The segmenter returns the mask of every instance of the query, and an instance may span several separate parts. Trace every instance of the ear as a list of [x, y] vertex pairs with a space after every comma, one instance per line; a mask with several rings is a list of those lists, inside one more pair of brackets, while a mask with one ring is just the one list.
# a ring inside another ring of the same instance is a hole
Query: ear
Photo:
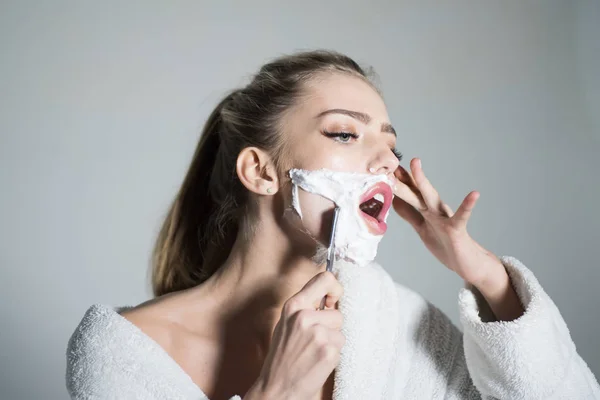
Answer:
[[242, 184], [249, 190], [255, 193], [265, 195], [271, 195], [277, 192], [279, 188], [276, 170], [271, 158], [268, 153], [263, 150], [256, 147], [247, 147], [242, 150], [238, 156], [236, 164], [236, 173]]

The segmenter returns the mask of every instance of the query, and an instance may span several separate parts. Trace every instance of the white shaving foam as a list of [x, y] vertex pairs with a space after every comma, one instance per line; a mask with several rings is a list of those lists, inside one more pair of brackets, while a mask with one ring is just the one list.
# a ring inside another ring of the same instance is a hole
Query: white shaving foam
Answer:
[[[302, 214], [298, 192], [298, 187], [308, 192], [320, 195], [332, 201], [340, 208], [335, 239], [336, 257], [361, 265], [365, 264], [374, 259], [377, 253], [378, 245], [383, 235], [375, 235], [369, 232], [367, 224], [360, 213], [360, 197], [376, 183], [383, 182], [391, 186], [394, 184], [387, 175], [376, 175], [334, 171], [325, 169], [312, 171], [297, 169], [290, 169], [289, 174], [293, 184], [292, 193], [292, 206], [302, 219]], [[384, 218], [385, 222], [389, 214], [389, 209]]]

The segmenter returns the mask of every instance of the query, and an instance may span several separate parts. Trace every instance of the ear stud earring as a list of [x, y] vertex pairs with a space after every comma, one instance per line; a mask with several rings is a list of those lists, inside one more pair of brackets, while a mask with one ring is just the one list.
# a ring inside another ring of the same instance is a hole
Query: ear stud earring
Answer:
[[271, 194], [272, 192], [272, 188], [267, 188], [267, 190], [266, 190], [268, 194]]

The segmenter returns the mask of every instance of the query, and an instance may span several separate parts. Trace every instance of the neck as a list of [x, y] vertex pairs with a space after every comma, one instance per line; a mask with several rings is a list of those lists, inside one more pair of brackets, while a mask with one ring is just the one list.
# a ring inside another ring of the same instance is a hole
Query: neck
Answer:
[[219, 308], [219, 313], [224, 319], [222, 326], [230, 324], [233, 320], [237, 329], [242, 328], [250, 335], [258, 339], [262, 346], [268, 349], [275, 326], [280, 319], [282, 308], [287, 300], [301, 290], [308, 281], [326, 268], [314, 263], [311, 257], [314, 253], [314, 245], [307, 246], [299, 252], [297, 243], [292, 243], [289, 233], [288, 236], [275, 225], [269, 229], [264, 224], [260, 224], [252, 238], [246, 241], [239, 235], [226, 262], [202, 285]]

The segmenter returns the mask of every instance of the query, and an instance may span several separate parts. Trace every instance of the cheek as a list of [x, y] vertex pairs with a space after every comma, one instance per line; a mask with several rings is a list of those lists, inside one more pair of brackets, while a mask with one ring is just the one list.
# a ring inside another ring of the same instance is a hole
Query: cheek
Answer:
[[339, 153], [329, 158], [330, 165], [330, 169], [339, 171], [354, 172], [358, 172], [359, 170], [357, 167], [361, 164], [355, 159], [357, 158], [350, 156], [350, 154], [345, 154], [345, 156], [341, 156]]
[[324, 232], [329, 231], [324, 228], [324, 224], [325, 216], [332, 211], [335, 206], [333, 202], [319, 195], [306, 192], [300, 188], [298, 193], [302, 215], [302, 223], [307, 230], [315, 237], [322, 238]]
[[362, 166], [360, 155], [355, 153], [354, 149], [339, 149], [330, 147], [329, 149], [322, 148], [316, 151], [312, 155], [308, 154], [300, 163], [299, 161], [297, 168], [309, 170], [316, 170], [324, 168], [336, 171], [351, 172], [363, 172], [364, 168]]

